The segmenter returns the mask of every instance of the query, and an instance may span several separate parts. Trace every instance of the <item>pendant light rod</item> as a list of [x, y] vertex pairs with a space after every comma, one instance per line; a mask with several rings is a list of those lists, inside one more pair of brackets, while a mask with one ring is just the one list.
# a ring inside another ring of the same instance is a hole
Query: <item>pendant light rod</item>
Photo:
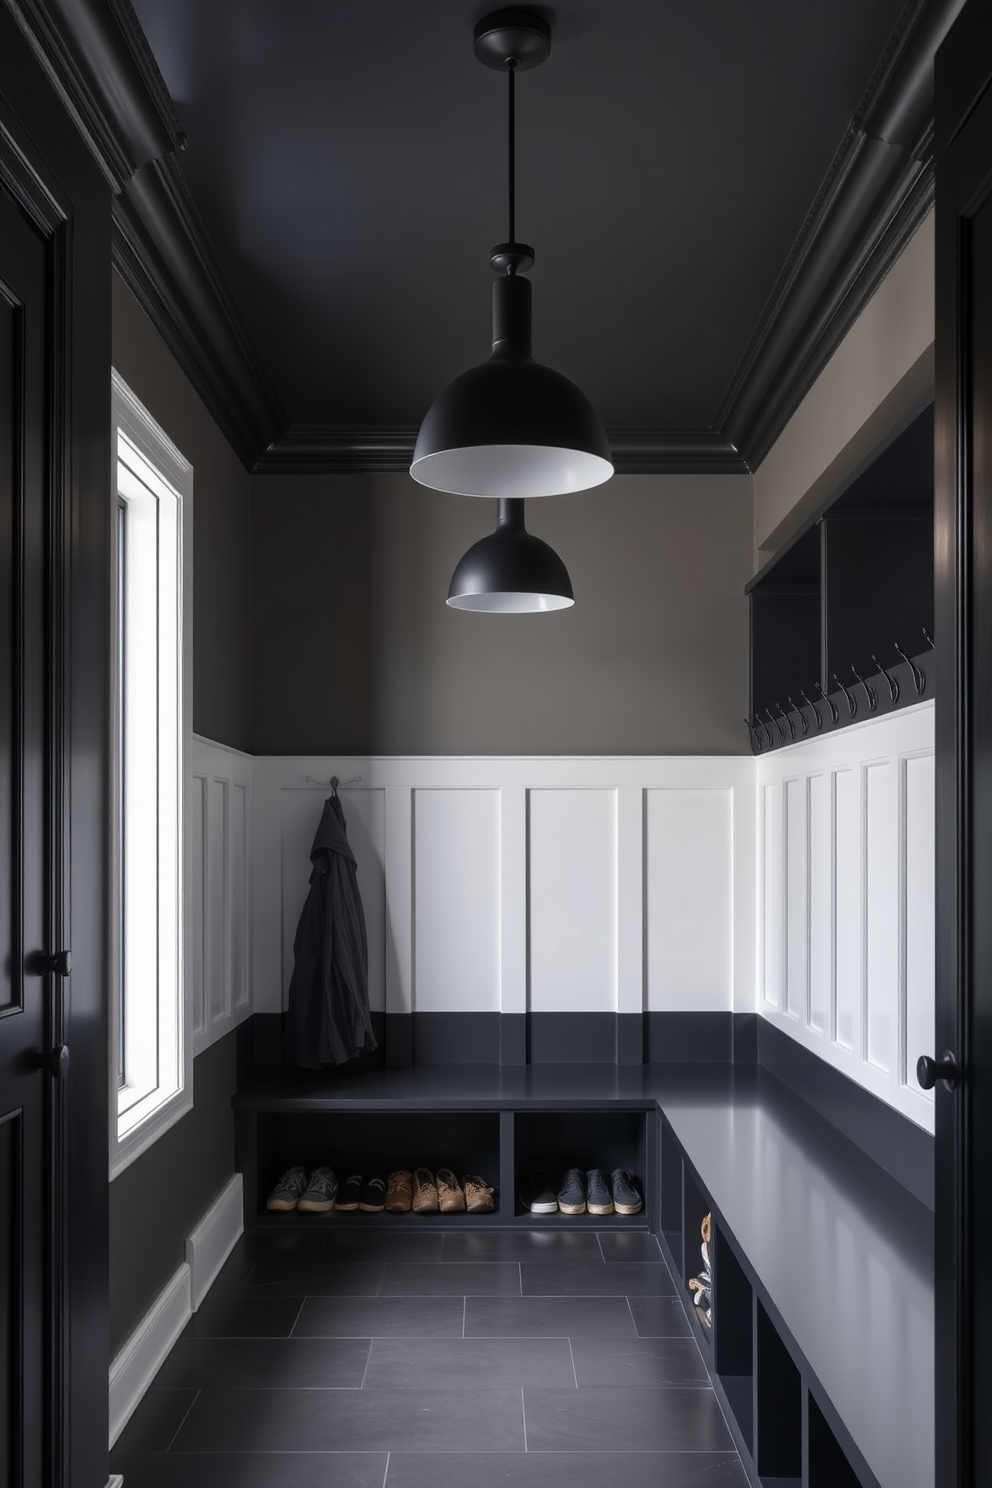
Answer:
[[[518, 63], [516, 57], [507, 57], [508, 85], [508, 186], [509, 200], [508, 223], [508, 241], [514, 244], [516, 240], [515, 231], [515, 76]], [[514, 273], [516, 266], [512, 264], [508, 267], [510, 273]]]

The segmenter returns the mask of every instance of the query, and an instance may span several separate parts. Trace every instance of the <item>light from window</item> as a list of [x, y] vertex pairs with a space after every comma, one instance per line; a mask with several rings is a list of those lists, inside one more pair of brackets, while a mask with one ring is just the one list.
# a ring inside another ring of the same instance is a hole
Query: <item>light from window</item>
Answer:
[[116, 1025], [113, 1043], [117, 1105], [116, 1142], [112, 1142], [112, 1169], [123, 1166], [190, 1105], [183, 966], [183, 766], [188, 717], [184, 654], [189, 639], [184, 617], [183, 549], [190, 513], [191, 468], [115, 376], [117, 541], [116, 665], [117, 669], [116, 864]]

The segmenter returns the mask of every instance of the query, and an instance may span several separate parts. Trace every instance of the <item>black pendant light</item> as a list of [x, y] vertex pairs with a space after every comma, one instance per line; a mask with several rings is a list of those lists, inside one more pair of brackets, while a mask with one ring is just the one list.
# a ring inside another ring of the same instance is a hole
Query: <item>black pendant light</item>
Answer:
[[447, 602], [453, 608], [494, 613], [530, 613], [567, 608], [575, 602], [566, 566], [549, 545], [526, 531], [523, 514], [524, 501], [512, 498], [500, 498], [498, 505], [498, 524], [495, 532], [476, 543], [463, 555], [452, 576]]
[[499, 276], [493, 285], [493, 345], [490, 360], [456, 378], [437, 396], [420, 429], [410, 473], [420, 483], [442, 491], [502, 499], [545, 496], [583, 490], [601, 484], [614, 473], [606, 435], [588, 399], [565, 377], [533, 360], [531, 345], [531, 283], [522, 277], [534, 264], [534, 248], [515, 241], [515, 145], [514, 92], [516, 72], [539, 66], [551, 52], [550, 28], [543, 18], [528, 10], [510, 9], [487, 16], [475, 28], [475, 53], [484, 65], [506, 71], [508, 79], [509, 241], [493, 248], [489, 263]]

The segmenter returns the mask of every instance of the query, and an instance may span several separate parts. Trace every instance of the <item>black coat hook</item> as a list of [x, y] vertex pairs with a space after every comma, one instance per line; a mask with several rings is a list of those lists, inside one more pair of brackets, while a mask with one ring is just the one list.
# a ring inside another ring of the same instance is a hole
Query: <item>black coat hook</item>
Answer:
[[872, 653], [872, 659], [875, 664], [878, 671], [884, 678], [888, 686], [890, 699], [893, 703], [897, 703], [899, 696], [899, 686], [898, 681], [895, 677], [890, 675], [878, 661], [874, 653]]
[[803, 689], [801, 696], [806, 704], [810, 707], [816, 720], [817, 732], [822, 731], [823, 723], [822, 716], [817, 705], [807, 697]]
[[931, 649], [935, 649], [935, 643], [925, 626], [921, 627], [923, 635], [928, 645]]
[[796, 732], [795, 727], [787, 713], [782, 708], [780, 703], [775, 703], [779, 711], [779, 716], [784, 720], [788, 727], [791, 738], [794, 740], [796, 736]]
[[789, 704], [790, 710], [796, 712], [800, 721], [803, 736], [808, 735], [809, 730], [807, 721], [801, 708], [797, 707], [793, 702], [790, 695], [787, 700]]
[[779, 737], [780, 742], [784, 742], [785, 737], [785, 733], [771, 713], [770, 709], [766, 709], [766, 715], [769, 720], [774, 726]]
[[852, 718], [856, 716], [857, 710], [857, 705], [856, 700], [846, 686], [841, 682], [836, 673], [833, 676], [835, 681], [844, 694], [849, 708], [849, 713]]
[[851, 669], [856, 679], [862, 686], [865, 692], [867, 698], [870, 711], [873, 712], [877, 710], [878, 700], [877, 694], [873, 688], [863, 679], [857, 669], [852, 665]]
[[756, 726], [745, 716], [745, 722], [757, 752], [761, 752], [763, 745], [763, 741], [759, 736]]
[[915, 690], [918, 695], [923, 693], [926, 683], [926, 677], [924, 672], [901, 648], [898, 643], [894, 643], [894, 648], [902, 659], [910, 667]]
[[818, 681], [815, 685], [821, 697], [827, 703], [831, 716], [832, 722], [835, 726], [839, 720], [839, 713], [837, 707]]

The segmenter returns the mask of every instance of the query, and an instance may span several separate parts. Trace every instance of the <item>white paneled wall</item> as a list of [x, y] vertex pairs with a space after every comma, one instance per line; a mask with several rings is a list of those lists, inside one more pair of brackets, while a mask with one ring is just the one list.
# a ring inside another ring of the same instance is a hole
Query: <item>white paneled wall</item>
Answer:
[[253, 820], [252, 801], [253, 757], [194, 736], [187, 774], [187, 892], [186, 974], [191, 1034], [194, 1056], [237, 1025], [252, 1012], [252, 942], [251, 929]]
[[914, 1073], [918, 1054], [934, 1052], [934, 710], [930, 702], [789, 747], [758, 759], [759, 924], [759, 1011], [795, 1038], [924, 1127], [933, 1130], [933, 1100], [917, 1086]]
[[308, 886], [310, 847], [332, 774], [349, 783], [341, 792], [370, 934], [370, 1003], [388, 1011], [534, 1011], [749, 1010], [754, 1008], [754, 765], [749, 758], [264, 758], [254, 761], [254, 1006], [260, 1013], [284, 1008], [293, 962], [293, 938]]

